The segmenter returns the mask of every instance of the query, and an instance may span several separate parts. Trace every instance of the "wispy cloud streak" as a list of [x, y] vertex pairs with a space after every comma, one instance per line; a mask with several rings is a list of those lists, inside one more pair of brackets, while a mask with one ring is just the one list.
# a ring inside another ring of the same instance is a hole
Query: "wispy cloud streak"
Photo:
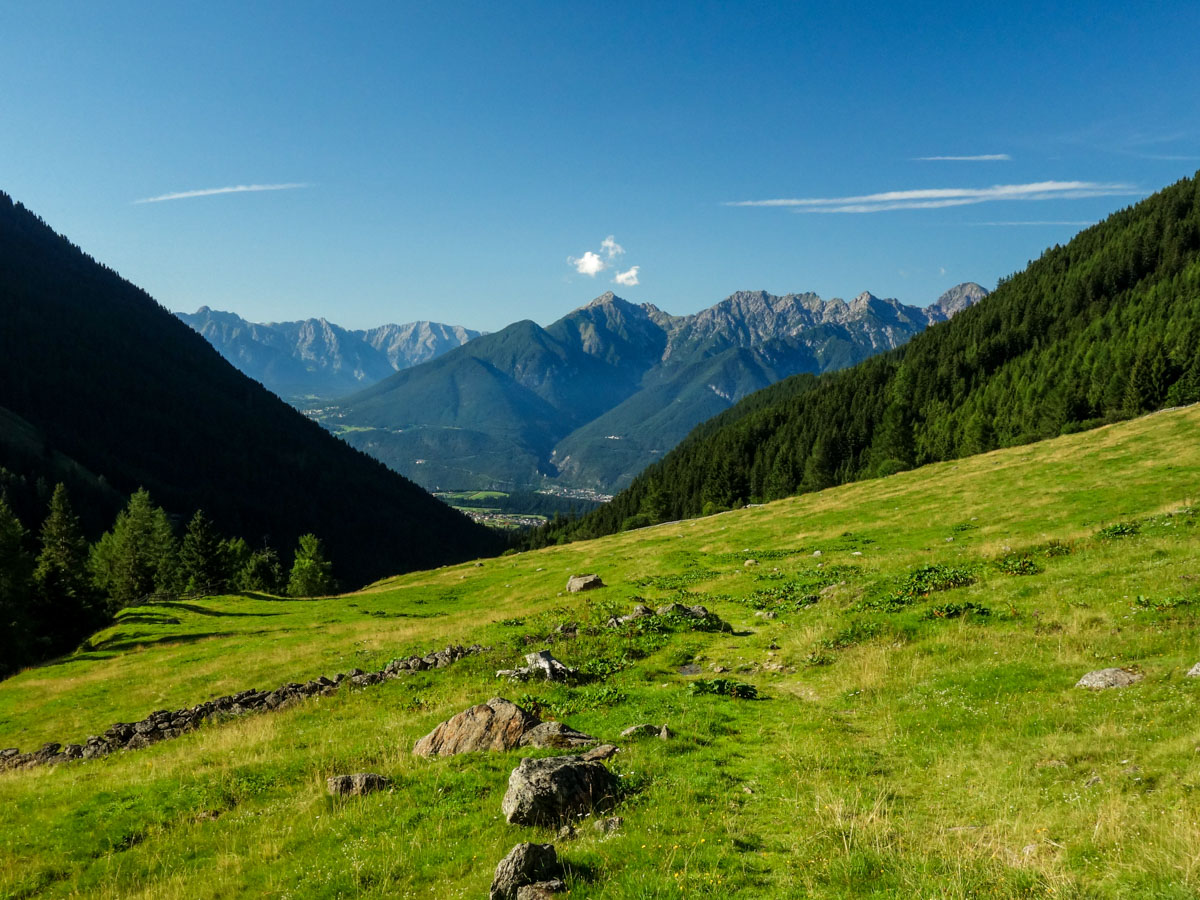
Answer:
[[279, 184], [261, 184], [239, 185], [216, 188], [194, 190], [164, 194], [134, 201], [135, 204], [154, 203], [175, 200], [238, 193], [289, 190], [309, 187], [309, 183], [283, 183]]
[[729, 202], [724, 205], [738, 207], [782, 207], [805, 213], [869, 213], [907, 209], [934, 209], [1008, 200], [1050, 200], [1142, 194], [1131, 184], [1076, 181], [1045, 181], [1025, 184], [997, 185], [986, 188], [938, 188], [884, 192], [858, 196], [823, 198], [786, 198]]
[[1006, 153], [998, 154], [962, 155], [943, 155], [915, 157], [914, 161], [967, 161], [976, 162], [999, 161], [1011, 161], [1012, 157]]

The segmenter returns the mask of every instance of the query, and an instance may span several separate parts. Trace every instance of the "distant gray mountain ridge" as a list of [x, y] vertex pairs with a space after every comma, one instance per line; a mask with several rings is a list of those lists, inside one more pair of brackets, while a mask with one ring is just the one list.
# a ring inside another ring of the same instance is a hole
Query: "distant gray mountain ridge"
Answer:
[[278, 323], [252, 323], [231, 312], [216, 311], [204, 305], [193, 314], [176, 313], [179, 318], [201, 334], [234, 366], [292, 404], [302, 406], [351, 394], [401, 370], [430, 360], [481, 335], [480, 331], [428, 321], [384, 325], [365, 330], [348, 330], [320, 318]]
[[632, 304], [608, 292], [543, 329], [532, 321], [521, 321], [389, 377], [322, 410], [321, 420], [344, 439], [429, 489], [537, 487], [548, 483], [611, 492], [624, 486], [643, 468], [676, 445], [693, 427], [753, 392], [795, 373], [837, 370], [894, 347], [988, 295], [988, 290], [972, 282], [950, 289], [927, 308], [863, 293], [848, 302], [807, 293], [779, 296], [763, 291], [741, 291], [696, 314], [675, 317], [648, 303]]

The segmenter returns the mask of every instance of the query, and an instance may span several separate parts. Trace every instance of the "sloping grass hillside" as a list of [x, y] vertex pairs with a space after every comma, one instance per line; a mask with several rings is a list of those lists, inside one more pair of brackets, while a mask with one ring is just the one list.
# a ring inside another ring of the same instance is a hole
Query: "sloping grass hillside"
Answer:
[[[520, 840], [556, 842], [572, 897], [1194, 897], [1200, 890], [1200, 681], [1184, 675], [1200, 658], [1199, 406], [1042, 443], [1001, 451], [747, 509], [581, 543], [399, 577], [346, 597], [307, 602], [235, 595], [131, 609], [76, 655], [0, 682], [0, 745], [36, 749], [43, 741], [80, 741], [110, 725], [242, 690], [384, 666], [391, 658], [476, 641], [494, 649], [448, 666], [214, 725], [143, 749], [91, 761], [0, 773], [0, 897], [477, 897], [485, 895], [496, 863]], [[426, 760], [410, 755], [415, 740], [463, 708], [499, 694], [623, 748], [608, 766], [621, 776], [620, 830], [603, 835], [585, 821], [574, 840], [558, 840], [553, 830], [508, 825], [499, 811], [509, 773], [527, 751]], [[702, 604], [732, 625], [732, 633], [690, 631], [684, 622], [606, 627], [610, 616], [675, 600]], [[586, 676], [572, 685], [500, 683], [494, 673], [545, 647]], [[362, 770], [390, 776], [393, 789], [348, 801], [326, 796], [325, 778]], [[1082, 674], [1105, 667], [1126, 667], [1145, 677], [1128, 688], [1092, 692], [1073, 687]], [[608, 586], [579, 596], [563, 592], [569, 574], [599, 573]], [[674, 738], [619, 739], [624, 727], [668, 723]], [[580, 623], [576, 638], [552, 634], [566, 622]]]

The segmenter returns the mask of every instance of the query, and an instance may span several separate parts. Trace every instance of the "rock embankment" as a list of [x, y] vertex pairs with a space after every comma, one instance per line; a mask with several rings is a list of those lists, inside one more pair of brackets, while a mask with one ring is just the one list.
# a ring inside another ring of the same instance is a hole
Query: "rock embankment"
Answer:
[[116, 723], [100, 735], [89, 736], [82, 744], [49, 742], [37, 751], [22, 754], [18, 748], [0, 749], [0, 771], [100, 757], [118, 750], [136, 750], [157, 742], [182, 735], [206, 723], [279, 708], [309, 697], [331, 694], [346, 683], [359, 687], [366, 687], [412, 672], [443, 668], [463, 658], [489, 649], [476, 644], [469, 647], [454, 645], [425, 655], [396, 659], [377, 672], [367, 672], [357, 669], [328, 678], [324, 676], [304, 683], [291, 682], [271, 691], [248, 690], [210, 700], [192, 707], [175, 710], [157, 710], [135, 723]]

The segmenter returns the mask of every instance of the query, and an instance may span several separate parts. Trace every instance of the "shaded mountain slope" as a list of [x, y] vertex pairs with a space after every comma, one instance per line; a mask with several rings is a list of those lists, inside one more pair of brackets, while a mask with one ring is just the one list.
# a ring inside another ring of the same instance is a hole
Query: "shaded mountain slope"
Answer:
[[[0, 194], [0, 294], [6, 323], [0, 333], [0, 402], [43, 442], [45, 460], [67, 459], [104, 480], [120, 496], [144, 485], [167, 510], [184, 517], [202, 506], [226, 532], [242, 535], [253, 544], [265, 536], [282, 549], [290, 549], [298, 535], [311, 530], [324, 538], [341, 578], [352, 584], [401, 568], [410, 569], [488, 552], [491, 536], [402, 478], [333, 437], [227, 363], [197, 334], [139, 289], [84, 254], [23, 207]], [[5, 455], [0, 464], [32, 477], [58, 478], [48, 465], [14, 450], [16, 438], [0, 442]], [[19, 431], [8, 418], [0, 420], [7, 434]]]
[[575, 536], [602, 534], [662, 516], [681, 518], [758, 499], [769, 499], [1092, 427], [1158, 408], [1200, 400], [1200, 184], [1188, 178], [1080, 233], [1068, 245], [1051, 248], [1025, 270], [1005, 280], [990, 297], [893, 351], [816, 380], [788, 379], [763, 390], [700, 427], [660, 463], [647, 470], [611, 504], [566, 529]]

